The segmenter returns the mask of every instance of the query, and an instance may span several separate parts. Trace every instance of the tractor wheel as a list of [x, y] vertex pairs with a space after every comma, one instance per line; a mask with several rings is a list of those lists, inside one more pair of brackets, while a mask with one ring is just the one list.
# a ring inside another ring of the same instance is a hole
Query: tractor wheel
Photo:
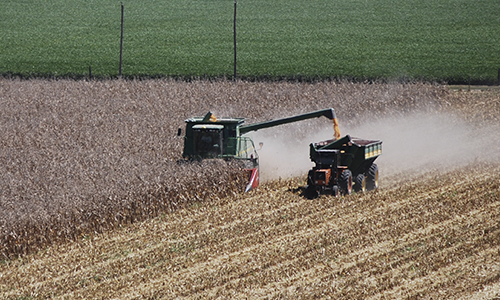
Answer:
[[379, 187], [378, 176], [379, 176], [378, 171], [378, 167], [376, 164], [372, 164], [366, 174], [366, 187], [368, 191], [376, 189]]
[[353, 184], [352, 179], [352, 173], [350, 170], [346, 169], [341, 174], [339, 180], [339, 184], [343, 194], [346, 195], [350, 195], [352, 192], [352, 188]]
[[364, 174], [359, 174], [355, 177], [354, 184], [354, 188], [355, 192], [360, 193], [365, 192], [366, 190], [366, 178]]
[[319, 194], [314, 185], [307, 185], [303, 192], [303, 196], [307, 198], [308, 199], [313, 199], [319, 197]]

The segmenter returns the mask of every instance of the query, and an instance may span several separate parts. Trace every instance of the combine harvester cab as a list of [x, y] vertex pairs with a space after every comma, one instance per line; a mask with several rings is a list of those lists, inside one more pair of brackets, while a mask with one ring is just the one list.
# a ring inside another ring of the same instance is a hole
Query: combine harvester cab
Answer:
[[216, 118], [210, 111], [203, 117], [193, 117], [185, 120], [186, 125], [183, 157], [189, 159], [208, 159], [212, 158], [229, 159], [234, 159], [242, 162], [247, 173], [249, 182], [246, 187], [245, 192], [255, 188], [259, 185], [259, 162], [258, 155], [253, 142], [249, 137], [241, 135], [249, 132], [299, 121], [323, 116], [333, 120], [333, 124], [336, 138], [340, 136], [338, 125], [334, 110], [330, 108], [322, 110], [280, 119], [247, 125], [243, 125], [245, 120], [244, 118]]
[[361, 192], [377, 189], [379, 184], [378, 179], [378, 166], [373, 162], [382, 154], [382, 141], [378, 140], [369, 140], [357, 138], [351, 138], [348, 134], [344, 137], [336, 140], [329, 140], [310, 144], [310, 160], [315, 163], [315, 167], [308, 172], [307, 186], [305, 192], [306, 196], [312, 198], [316, 197], [321, 193], [330, 193], [336, 196], [340, 194], [349, 195], [352, 191]]
[[195, 117], [185, 120], [186, 126], [183, 156], [185, 158], [198, 160], [214, 158], [227, 159], [234, 159], [242, 162], [247, 173], [249, 181], [244, 191], [248, 191], [259, 186], [259, 168], [258, 155], [253, 142], [249, 137], [240, 136], [240, 127], [244, 122], [244, 118], [226, 118], [216, 119], [210, 111], [205, 117]]

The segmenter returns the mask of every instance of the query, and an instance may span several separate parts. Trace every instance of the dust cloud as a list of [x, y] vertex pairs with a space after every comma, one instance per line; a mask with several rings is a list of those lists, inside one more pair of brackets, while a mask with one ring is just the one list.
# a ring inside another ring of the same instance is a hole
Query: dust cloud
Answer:
[[[339, 119], [342, 136], [347, 134], [356, 137], [383, 141], [383, 154], [375, 161], [379, 166], [381, 179], [386, 176], [391, 176], [403, 173], [407, 175], [415, 175], [436, 170], [444, 171], [476, 163], [500, 162], [500, 127], [496, 125], [480, 127], [474, 126], [454, 115], [441, 113], [411, 113], [403, 116], [380, 118], [360, 125], [349, 127], [344, 127]], [[261, 178], [262, 182], [283, 178], [306, 175], [308, 170], [314, 165], [309, 158], [309, 144], [333, 138], [333, 129], [330, 122], [323, 120], [322, 124], [314, 126], [306, 126], [307, 130], [298, 130], [300, 125], [285, 125], [256, 132], [251, 135], [259, 149], [259, 141], [264, 143], [262, 149], [258, 150], [260, 165]]]
[[414, 113], [414, 114], [380, 120], [351, 129], [350, 133], [354, 136], [379, 139], [383, 141], [383, 155], [376, 160], [382, 174], [391, 175], [402, 173], [417, 174], [434, 170], [445, 171], [468, 165], [472, 163], [485, 163], [499, 160], [500, 148], [499, 130], [498, 126], [483, 127], [479, 128], [472, 125], [454, 115], [441, 113], [437, 114], [424, 114]]
[[253, 138], [256, 143], [263, 142], [263, 146], [260, 150], [258, 145], [256, 145], [259, 158], [260, 178], [262, 182], [264, 182], [281, 178], [300, 176], [307, 173], [307, 172], [313, 165], [309, 158], [309, 144], [312, 140], [310, 141], [305, 137], [296, 144], [291, 144], [284, 135], [279, 135], [275, 136], [256, 133]]
[[[324, 122], [305, 121], [300, 123], [306, 123], [306, 127], [299, 124], [292, 124], [284, 125], [274, 128], [265, 129], [251, 134], [252, 138], [256, 144], [257, 151], [259, 156], [261, 180], [264, 182], [281, 178], [295, 177], [304, 175], [315, 165], [310, 161], [309, 154], [309, 143], [332, 139], [334, 133], [332, 123], [327, 119], [322, 119]], [[259, 142], [263, 142], [263, 147], [259, 149]], [[311, 127], [311, 123], [315, 125]]]

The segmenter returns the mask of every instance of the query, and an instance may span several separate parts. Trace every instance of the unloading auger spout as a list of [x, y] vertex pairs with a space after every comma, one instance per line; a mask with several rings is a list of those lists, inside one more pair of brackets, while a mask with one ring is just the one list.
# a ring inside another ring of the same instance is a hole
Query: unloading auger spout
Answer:
[[285, 118], [252, 124], [246, 125], [242, 125], [240, 128], [240, 133], [244, 134], [251, 131], [258, 131], [256, 130], [267, 128], [304, 120], [323, 116], [333, 121], [334, 131], [334, 136], [337, 140], [341, 136], [340, 131], [334, 109], [332, 108], [307, 113]]

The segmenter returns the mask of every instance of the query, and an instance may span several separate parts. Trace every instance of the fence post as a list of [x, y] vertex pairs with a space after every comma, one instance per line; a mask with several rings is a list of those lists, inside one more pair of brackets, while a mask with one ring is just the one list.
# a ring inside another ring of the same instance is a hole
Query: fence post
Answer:
[[234, 14], [233, 29], [234, 47], [234, 66], [233, 81], [236, 81], [237, 71], [237, 48], [236, 29], [236, 22], [237, 4], [237, 0], [235, 0], [234, 3]]
[[119, 67], [119, 75], [120, 79], [122, 75], [122, 61], [123, 43], [123, 32], [124, 14], [124, 6], [122, 1], [121, 3], [121, 31], [120, 44], [120, 48]]

